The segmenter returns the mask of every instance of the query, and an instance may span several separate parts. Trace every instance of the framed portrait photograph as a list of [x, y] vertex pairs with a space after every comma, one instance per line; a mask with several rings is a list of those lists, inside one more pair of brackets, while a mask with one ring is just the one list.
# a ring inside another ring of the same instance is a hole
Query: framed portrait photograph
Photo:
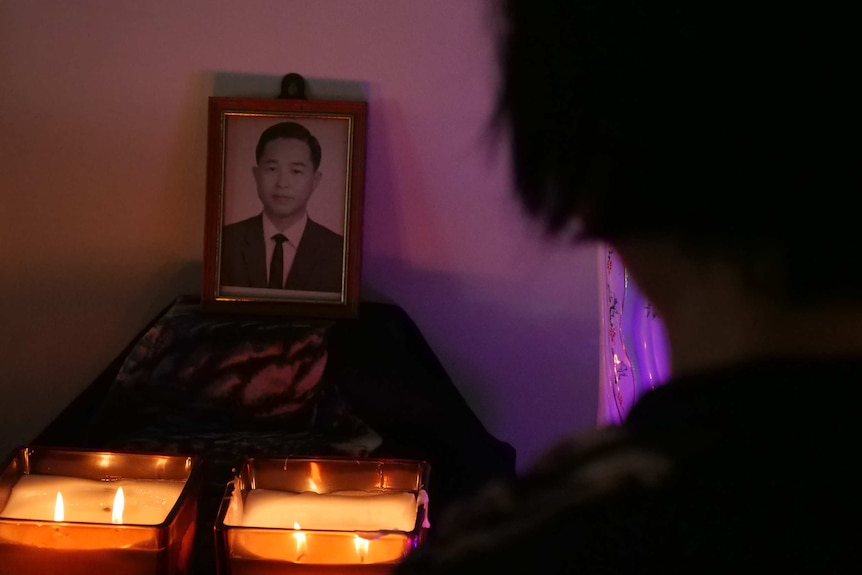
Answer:
[[206, 310], [286, 315], [301, 318], [355, 316], [358, 309], [361, 250], [367, 103], [358, 101], [319, 101], [295, 99], [210, 97], [209, 102], [206, 213], [204, 247], [202, 305]]

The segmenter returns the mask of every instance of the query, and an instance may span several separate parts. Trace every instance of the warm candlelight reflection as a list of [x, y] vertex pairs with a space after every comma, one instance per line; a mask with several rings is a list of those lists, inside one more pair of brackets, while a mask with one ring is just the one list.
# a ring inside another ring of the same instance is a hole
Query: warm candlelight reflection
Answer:
[[365, 531], [394, 530], [409, 532], [415, 527], [418, 507], [417, 495], [412, 492], [373, 492], [355, 490], [333, 493], [291, 492], [260, 488], [250, 490], [243, 503], [242, 511], [231, 518], [227, 523], [247, 527], [288, 528], [298, 521], [306, 531], [323, 530]]
[[119, 487], [116, 492], [112, 509], [112, 524], [123, 524], [123, 513], [125, 504], [124, 495], [122, 487]]
[[310, 462], [310, 470], [308, 482], [308, 490], [312, 492], [319, 493], [320, 491], [320, 485], [322, 480], [321, 475], [320, 465], [316, 462]]
[[296, 542], [296, 561], [299, 562], [301, 558], [305, 555], [306, 547], [306, 534], [300, 531], [301, 527], [298, 522], [294, 522], [294, 531], [293, 536]]
[[368, 552], [369, 541], [355, 534], [354, 541], [355, 549], [361, 563], [364, 563], [366, 556]]
[[64, 504], [62, 494], [58, 490], [56, 497], [55, 507], [54, 514], [54, 521], [60, 522], [64, 521]]

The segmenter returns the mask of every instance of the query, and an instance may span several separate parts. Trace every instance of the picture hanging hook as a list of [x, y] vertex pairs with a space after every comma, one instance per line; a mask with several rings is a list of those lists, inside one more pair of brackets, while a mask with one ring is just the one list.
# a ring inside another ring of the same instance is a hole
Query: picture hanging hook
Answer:
[[306, 99], [305, 88], [305, 81], [303, 77], [296, 73], [289, 73], [282, 78], [280, 98], [285, 99]]

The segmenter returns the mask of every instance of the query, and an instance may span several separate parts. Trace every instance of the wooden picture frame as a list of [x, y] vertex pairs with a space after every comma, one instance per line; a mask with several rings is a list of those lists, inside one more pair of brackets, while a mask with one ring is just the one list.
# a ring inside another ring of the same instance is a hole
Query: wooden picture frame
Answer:
[[[210, 97], [208, 107], [207, 187], [203, 271], [202, 305], [206, 310], [286, 315], [301, 318], [328, 317], [355, 317], [358, 311], [362, 226], [362, 203], [364, 191], [367, 103], [359, 101], [321, 101], [279, 98], [238, 98]], [[282, 269], [269, 267], [281, 248]], [[277, 242], [270, 234], [284, 232]], [[284, 280], [269, 280], [278, 276], [281, 270]]]

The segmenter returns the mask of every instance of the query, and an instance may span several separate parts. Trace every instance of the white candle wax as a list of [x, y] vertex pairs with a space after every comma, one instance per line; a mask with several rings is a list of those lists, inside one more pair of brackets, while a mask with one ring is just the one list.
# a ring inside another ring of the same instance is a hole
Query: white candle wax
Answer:
[[0, 512], [0, 517], [5, 518], [51, 521], [55, 515], [56, 494], [61, 492], [64, 506], [64, 520], [70, 522], [112, 523], [112, 510], [118, 488], [122, 488], [124, 492], [123, 524], [156, 525], [163, 523], [175, 504], [184, 486], [186, 481], [124, 478], [113, 481], [100, 481], [74, 477], [24, 474], [13, 487], [7, 504]]
[[248, 492], [239, 522], [226, 524], [247, 527], [260, 527], [293, 529], [296, 523], [304, 530], [368, 531], [393, 530], [408, 532], [414, 530], [417, 514], [417, 500], [415, 494], [404, 492], [390, 493], [344, 492], [320, 494], [310, 492], [296, 493], [263, 489], [253, 489]]

